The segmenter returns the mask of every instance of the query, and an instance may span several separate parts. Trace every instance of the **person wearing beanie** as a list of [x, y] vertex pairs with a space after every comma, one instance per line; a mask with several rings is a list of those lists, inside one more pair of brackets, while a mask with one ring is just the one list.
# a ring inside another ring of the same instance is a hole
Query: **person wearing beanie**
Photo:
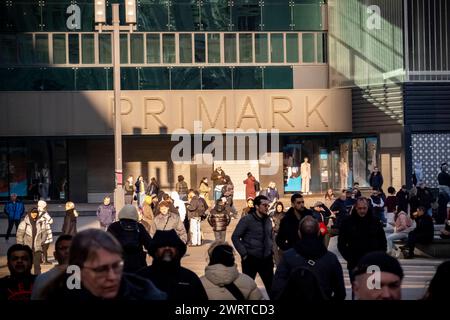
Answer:
[[43, 252], [43, 261], [42, 261], [44, 265], [48, 265], [51, 264], [48, 260], [48, 250], [50, 245], [53, 241], [53, 235], [52, 233], [51, 224], [53, 224], [53, 220], [47, 210], [47, 204], [45, 201], [41, 200], [39, 201], [38, 202], [38, 207], [39, 217], [41, 217], [45, 220], [46, 224], [45, 228], [47, 233], [47, 238], [42, 246]]
[[208, 222], [213, 229], [215, 240], [225, 241], [226, 235], [226, 231], [227, 227], [230, 223], [231, 219], [229, 212], [227, 211], [224, 203], [222, 199], [216, 200], [216, 206], [210, 211], [210, 215], [208, 217]]
[[108, 229], [109, 225], [110, 225], [115, 221], [116, 217], [116, 211], [115, 207], [111, 204], [111, 197], [108, 196], [104, 197], [103, 202], [98, 208], [96, 213], [99, 220], [100, 228], [105, 231]]
[[[357, 300], [401, 300], [401, 286], [404, 275], [402, 267], [396, 258], [390, 256], [385, 252], [378, 251], [369, 253], [360, 259], [357, 265], [353, 271], [354, 279], [352, 283], [352, 288]], [[375, 272], [373, 270], [380, 270], [379, 274]]]
[[154, 217], [151, 227], [150, 235], [153, 237], [157, 230], [167, 231], [168, 230], [175, 230], [178, 236], [185, 243], [187, 243], [187, 234], [186, 229], [179, 215], [173, 212], [170, 212], [170, 203], [167, 201], [160, 201], [159, 206], [160, 214]]
[[77, 232], [77, 221], [78, 213], [75, 209], [75, 205], [74, 203], [69, 201], [65, 204], [65, 208], [66, 212], [63, 224], [62, 230], [62, 234], [68, 234], [74, 236]]
[[254, 280], [245, 274], [239, 272], [235, 263], [234, 250], [227, 242], [221, 241], [214, 241], [208, 250], [209, 262], [205, 269], [205, 274], [200, 279], [207, 293], [209, 300], [263, 300], [263, 297]]
[[123, 250], [124, 270], [126, 272], [134, 273], [147, 266], [146, 259], [147, 253], [142, 249], [144, 248], [149, 253], [152, 240], [149, 234], [141, 223], [139, 223], [139, 215], [135, 206], [127, 204], [120, 210], [118, 215], [119, 221], [114, 222], [108, 227], [107, 231], [113, 235], [119, 242], [122, 246]]
[[199, 302], [208, 300], [208, 297], [200, 280], [195, 273], [181, 266], [181, 258], [185, 255], [187, 248], [186, 244], [179, 237], [174, 229], [165, 231], [163, 230], [158, 230], [155, 232], [149, 254], [153, 257], [153, 261], [152, 265], [142, 269], [137, 274], [144, 278], [152, 281], [158, 289], [167, 293], [169, 301], [180, 301]]

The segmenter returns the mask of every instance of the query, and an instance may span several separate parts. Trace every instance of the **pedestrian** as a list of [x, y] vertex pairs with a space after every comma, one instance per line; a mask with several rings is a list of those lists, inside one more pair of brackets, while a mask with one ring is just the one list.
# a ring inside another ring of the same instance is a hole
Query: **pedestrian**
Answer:
[[401, 189], [397, 192], [396, 196], [397, 200], [397, 204], [398, 210], [408, 213], [409, 194], [406, 185], [402, 185]]
[[119, 221], [113, 223], [109, 226], [107, 231], [113, 235], [120, 243], [123, 249], [124, 272], [134, 273], [147, 266], [146, 259], [147, 253], [142, 249], [144, 248], [148, 253], [152, 241], [150, 236], [143, 225], [139, 221], [139, 215], [135, 206], [131, 205], [126, 205], [120, 210], [118, 215]]
[[347, 191], [343, 189], [339, 197], [339, 198], [336, 199], [332, 205], [331, 204], [330, 210], [332, 214], [330, 217], [331, 222], [329, 223], [330, 227], [329, 231], [331, 237], [334, 236], [338, 235], [339, 231], [339, 229], [343, 220], [347, 217], [349, 212], [347, 209], [346, 200], [347, 202]]
[[343, 220], [339, 229], [338, 244], [337, 243], [338, 249], [342, 256], [347, 262], [347, 266], [351, 282], [353, 282], [354, 278], [352, 271], [356, 266], [359, 260], [367, 253], [375, 251], [381, 251], [386, 252], [387, 248], [387, 243], [385, 234], [380, 220], [374, 217], [369, 206], [368, 200], [365, 198], [358, 198], [350, 215]]
[[330, 210], [320, 201], [316, 201], [318, 202], [315, 202], [313, 207], [311, 207], [312, 212], [312, 216], [319, 224], [320, 237], [324, 244], [327, 249], [330, 240], [330, 236], [328, 230], [328, 226], [330, 218], [332, 214]]
[[277, 245], [283, 252], [293, 247], [299, 239], [298, 230], [300, 220], [307, 216], [312, 214], [311, 210], [307, 209], [305, 206], [305, 201], [303, 197], [300, 193], [296, 193], [291, 196], [291, 206], [281, 221], [276, 239]]
[[17, 198], [17, 194], [13, 193], [12, 193], [10, 197], [10, 201], [6, 204], [4, 208], [4, 212], [7, 216], [8, 220], [8, 226], [5, 238], [7, 242], [9, 238], [14, 225], [16, 226], [16, 233], [20, 222], [22, 218], [25, 213], [25, 208], [22, 202]]
[[78, 213], [75, 208], [75, 204], [74, 203], [69, 201], [70, 202], [66, 202], [65, 207], [66, 211], [62, 228], [62, 234], [68, 234], [74, 236], [77, 232], [77, 218], [79, 214]]
[[242, 182], [246, 185], [245, 190], [246, 198], [248, 199], [249, 197], [254, 198], [256, 197], [256, 190], [255, 186], [256, 180], [254, 176], [253, 176], [251, 172], [248, 172], [247, 174], [247, 178]]
[[148, 187], [147, 184], [142, 176], [139, 176], [135, 184], [135, 190], [138, 207], [142, 207], [145, 198], [147, 187]]
[[387, 220], [384, 213], [384, 202], [381, 196], [381, 194], [379, 190], [374, 188], [372, 194], [369, 199], [370, 201], [370, 207], [371, 205], [373, 215], [383, 223], [384, 227], [386, 227], [387, 221]]
[[232, 235], [232, 242], [241, 257], [242, 271], [253, 279], [255, 279], [257, 272], [261, 278], [267, 291], [270, 292], [272, 286], [273, 272], [273, 258], [272, 251], [273, 247], [272, 240], [272, 223], [268, 215], [269, 200], [264, 196], [257, 196], [254, 201], [254, 209], [246, 216], [240, 219]]
[[187, 200], [188, 190], [188, 186], [186, 182], [184, 181], [184, 177], [183, 175], [179, 175], [178, 177], [178, 181], [175, 186], [175, 190], [179, 195], [181, 200], [185, 201]]
[[276, 203], [275, 209], [272, 216], [271, 216], [273, 228], [272, 236], [273, 246], [273, 250], [274, 262], [277, 267], [281, 259], [282, 253], [281, 249], [277, 246], [276, 239], [278, 235], [281, 220], [283, 219], [286, 213], [283, 203], [280, 201]]
[[42, 258], [42, 262], [44, 265], [48, 265], [52, 264], [48, 261], [48, 250], [50, 245], [53, 241], [53, 235], [51, 227], [52, 223], [53, 225], [53, 220], [47, 210], [47, 204], [44, 200], [39, 200], [38, 203], [38, 211], [39, 217], [42, 217], [46, 222], [47, 238], [42, 247], [43, 254]]
[[360, 187], [358, 182], [354, 182], [352, 192], [354, 196], [354, 199], [357, 199], [362, 196], [360, 189]]
[[199, 187], [200, 197], [202, 197], [206, 202], [209, 208], [210, 205], [211, 207], [211, 203], [209, 194], [211, 190], [211, 187], [209, 187], [207, 177], [203, 177], [200, 183]]
[[382, 188], [383, 182], [383, 178], [381, 174], [381, 172], [379, 172], [379, 168], [377, 167], [375, 167], [369, 178], [369, 182], [370, 186], [374, 189], [380, 190]]
[[21, 244], [13, 244], [7, 251], [7, 266], [10, 274], [0, 279], [0, 302], [13, 301], [29, 301], [31, 296], [34, 282], [36, 278], [36, 275], [31, 274], [31, 269], [33, 265], [33, 252], [29, 246]]
[[177, 191], [171, 192], [169, 199], [164, 199], [165, 201], [169, 203], [169, 211], [178, 214], [180, 218], [183, 222], [187, 219], [187, 213], [185, 202], [181, 200], [177, 192], [175, 192]]
[[[325, 295], [327, 300], [344, 300], [346, 295], [343, 272], [340, 262], [335, 254], [327, 250], [321, 238], [319, 224], [312, 216], [307, 216], [301, 220], [299, 227], [300, 240], [295, 245], [295, 246], [284, 253], [280, 263], [277, 268], [274, 278], [272, 290], [272, 297], [277, 300], [281, 298], [285, 289], [292, 280], [290, 276], [297, 268], [302, 267], [311, 270], [317, 277], [321, 290]], [[284, 296], [294, 300], [294, 296], [285, 293]]]
[[160, 210], [160, 214], [155, 217], [154, 218], [151, 230], [151, 235], [153, 238], [157, 230], [166, 231], [171, 230], [175, 230], [178, 236], [185, 243], [187, 243], [187, 235], [186, 230], [180, 216], [175, 213], [169, 211], [169, 203], [166, 201], [162, 201], [159, 205]]
[[150, 253], [153, 258], [152, 265], [145, 268], [139, 271], [138, 275], [150, 280], [161, 290], [166, 292], [170, 301], [180, 301], [199, 302], [208, 300], [205, 290], [198, 276], [193, 272], [181, 266], [181, 258], [185, 255], [187, 247], [183, 240], [180, 239], [174, 230], [165, 231], [157, 230], [153, 238], [152, 247]]
[[205, 204], [195, 193], [191, 188], [188, 192], [188, 201], [186, 204], [187, 213], [189, 221], [190, 245], [195, 246], [201, 246], [202, 242], [201, 224], [202, 218], [205, 214], [207, 208], [205, 208]]
[[227, 227], [230, 223], [231, 219], [229, 212], [227, 211], [224, 203], [222, 199], [218, 199], [215, 206], [210, 212], [210, 214], [208, 217], [208, 222], [213, 229], [214, 235], [216, 241], [225, 241], [226, 237], [226, 231]]
[[417, 194], [417, 204], [419, 208], [420, 206], [424, 207], [426, 211], [424, 212], [430, 216], [432, 216], [432, 203], [434, 202], [434, 198], [432, 193], [430, 189], [426, 186], [425, 182], [422, 181], [418, 183]]
[[225, 178], [225, 184], [222, 189], [222, 198], [225, 197], [226, 199], [226, 204], [230, 209], [231, 217], [234, 219], [238, 218], [237, 217], [237, 211], [235, 207], [234, 206], [233, 197], [234, 199], [234, 185], [232, 181], [230, 176], [226, 175]]
[[385, 206], [386, 204], [386, 216], [387, 224], [390, 225], [394, 220], [394, 216], [398, 206], [398, 200], [396, 196], [396, 191], [394, 187], [390, 186], [387, 191], [389, 195], [386, 199]]
[[205, 275], [200, 278], [208, 296], [209, 300], [263, 300], [263, 297], [254, 280], [247, 275], [239, 272], [235, 263], [234, 250], [227, 242], [221, 241], [214, 241], [208, 250], [209, 263], [205, 270]]
[[327, 207], [330, 208], [332, 204], [333, 204], [336, 199], [336, 197], [334, 193], [333, 189], [329, 188], [324, 196], [324, 202]]
[[395, 247], [394, 242], [396, 240], [403, 240], [408, 238], [408, 233], [412, 230], [413, 222], [407, 214], [403, 211], [396, 211], [394, 214], [394, 218], [391, 224], [393, 227], [393, 232], [387, 235], [387, 253], [394, 257], [398, 258], [400, 254], [399, 250]]
[[427, 290], [422, 300], [433, 301], [438, 301], [444, 303], [448, 302], [450, 298], [450, 294], [448, 289], [448, 285], [450, 282], [450, 261], [445, 261], [438, 266], [436, 272], [430, 282]]
[[116, 217], [116, 211], [115, 207], [111, 204], [111, 200], [109, 196], [105, 196], [107, 197], [104, 197], [103, 202], [98, 208], [96, 213], [99, 221], [100, 227], [102, 230], [106, 231], [111, 224], [115, 221]]
[[142, 209], [142, 214], [140, 222], [145, 228], [149, 235], [151, 231], [151, 227], [154, 217], [153, 211], [151, 206], [153, 198], [157, 196], [150, 196], [146, 195], [144, 201], [144, 203]]
[[249, 197], [246, 201], [246, 207], [244, 207], [242, 211], [241, 218], [245, 216], [251, 211], [254, 206], [254, 202], [253, 204], [254, 198]]
[[222, 197], [222, 189], [223, 187], [226, 183], [225, 177], [225, 173], [219, 165], [213, 172], [211, 176], [211, 179], [213, 183], [213, 193], [214, 197], [213, 200], [215, 201]]
[[[112, 300], [166, 300], [166, 294], [162, 292], [150, 281], [141, 277], [123, 272], [124, 264], [122, 257], [123, 252], [120, 244], [112, 234], [99, 229], [88, 229], [79, 233], [74, 237], [70, 248], [69, 261], [69, 265], [78, 266], [80, 270], [81, 288], [74, 290], [66, 285], [56, 291], [48, 300], [58, 300], [74, 302], [80, 302]], [[70, 275], [65, 274], [65, 281]]]
[[269, 200], [270, 203], [269, 210], [273, 209], [275, 206], [276, 202], [278, 202], [280, 198], [278, 190], [276, 187], [276, 186], [275, 182], [271, 181], [268, 185], [268, 187], [264, 189], [260, 192], [260, 195], [262, 195], [266, 196]]
[[149, 185], [147, 189], [146, 190], [146, 194], [151, 195], [158, 195], [158, 198], [160, 201], [159, 196], [160, 188], [159, 184], [156, 179], [155, 177], [152, 177]]
[[[353, 275], [352, 288], [357, 300], [401, 300], [401, 287], [404, 274], [401, 266], [397, 259], [390, 256], [384, 252], [379, 251], [377, 252], [371, 252], [362, 257], [353, 271], [354, 277]], [[379, 281], [378, 286], [369, 286], [373, 280], [369, 279], [373, 274], [372, 266], [376, 266], [381, 271], [378, 276]]]
[[34, 283], [32, 292], [31, 296], [31, 300], [47, 300], [49, 296], [57, 290], [61, 288], [67, 284], [63, 280], [67, 270], [69, 258], [69, 251], [72, 241], [73, 236], [69, 235], [60, 235], [57, 239], [55, 243], [55, 250], [53, 254], [55, 258], [58, 263], [58, 265], [46, 272], [39, 275], [36, 279]]
[[134, 183], [134, 177], [131, 175], [129, 175], [124, 186], [125, 190], [125, 203], [128, 204], [133, 204], [133, 201], [137, 201], [136, 192], [135, 194], [136, 188], [136, 187]]
[[414, 258], [414, 249], [417, 244], [428, 244], [432, 242], [434, 238], [434, 226], [432, 218], [426, 212], [426, 207], [420, 206], [414, 214], [415, 224], [416, 222], [416, 228], [410, 232], [409, 232], [408, 236], [407, 245], [400, 247], [404, 254], [405, 258], [409, 259]]

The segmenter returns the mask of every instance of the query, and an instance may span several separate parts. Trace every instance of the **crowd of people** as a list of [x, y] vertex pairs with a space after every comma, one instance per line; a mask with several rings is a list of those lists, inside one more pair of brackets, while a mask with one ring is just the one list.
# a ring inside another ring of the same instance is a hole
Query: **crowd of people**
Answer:
[[[233, 200], [234, 186], [229, 176], [219, 167], [212, 174], [210, 188], [207, 177], [202, 178], [198, 189], [190, 189], [182, 176], [178, 176], [178, 181], [173, 192], [165, 193], [153, 177], [148, 185], [141, 176], [135, 184], [131, 175], [126, 182], [127, 204], [117, 213], [109, 197], [105, 197], [97, 212], [99, 228], [77, 232], [77, 212], [73, 202], [67, 202], [62, 230], [55, 243], [54, 256], [59, 265], [41, 275], [40, 264], [49, 263], [47, 250], [53, 241], [52, 218], [43, 199], [28, 213], [14, 194], [4, 210], [9, 219], [7, 238], [16, 224], [16, 243], [8, 249], [7, 258], [10, 275], [0, 280], [0, 300], [63, 300], [80, 301], [106, 299], [195, 301], [216, 300], [260, 300], [265, 297], [256, 284], [255, 278], [258, 273], [271, 300], [345, 300], [344, 271], [336, 255], [327, 249], [331, 237], [337, 237], [337, 248], [346, 261], [352, 287], [352, 298], [364, 300], [381, 299], [401, 300], [401, 287], [404, 274], [398, 259], [402, 253], [405, 258], [413, 258], [415, 245], [432, 243], [434, 236], [434, 227], [430, 209], [433, 199], [429, 190], [421, 182], [409, 192], [404, 185], [398, 192], [389, 186], [387, 198], [382, 189], [383, 180], [376, 174], [372, 177], [373, 191], [370, 197], [363, 197], [357, 183], [350, 189], [344, 190], [336, 197], [333, 190], [328, 190], [322, 201], [316, 201], [311, 208], [305, 207], [305, 199], [301, 193], [292, 194], [289, 205], [284, 205], [273, 181], [264, 189], [249, 171], [245, 180], [246, 205], [239, 216]], [[211, 226], [216, 240], [207, 248], [209, 260], [203, 276], [199, 277], [180, 263], [189, 246], [201, 246], [203, 242], [201, 226], [204, 219]], [[449, 296], [442, 283], [448, 280], [450, 262], [444, 262], [438, 269], [423, 299], [442, 299]], [[381, 289], [367, 288], [368, 267], [376, 264], [381, 270]], [[68, 287], [71, 275], [68, 268], [75, 272], [79, 269], [81, 285], [75, 290]], [[231, 237], [231, 243], [226, 242], [227, 227], [233, 218], [239, 219]], [[241, 259], [241, 273], [237, 268], [235, 250]], [[402, 239], [405, 245], [397, 247]]]

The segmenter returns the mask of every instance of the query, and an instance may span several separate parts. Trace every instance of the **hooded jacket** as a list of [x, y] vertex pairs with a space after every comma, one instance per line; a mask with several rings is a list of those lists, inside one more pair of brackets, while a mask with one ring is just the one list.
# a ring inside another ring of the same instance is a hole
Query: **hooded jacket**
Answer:
[[219, 264], [213, 264], [215, 265], [210, 265], [205, 268], [205, 275], [200, 278], [208, 296], [209, 300], [237, 300], [224, 286], [233, 282], [243, 295], [246, 300], [263, 300], [263, 297], [254, 280], [245, 274], [239, 273], [236, 265], [229, 267]]
[[185, 244], [187, 241], [187, 233], [182, 220], [177, 214], [170, 212], [166, 214], [161, 213], [155, 217], [154, 216], [153, 222], [151, 227], [151, 231], [150, 236], [154, 236], [157, 230], [166, 231], [171, 230], [175, 230], [178, 236]]
[[288, 250], [283, 254], [283, 258], [278, 266], [273, 280], [272, 295], [273, 299], [279, 299], [282, 295], [284, 290], [288, 284], [290, 275], [300, 267], [305, 267], [315, 273], [322, 291], [328, 299], [337, 300], [344, 300], [346, 295], [343, 273], [342, 267], [337, 257], [334, 253], [328, 251], [321, 240], [317, 238], [303, 238], [292, 248]]
[[107, 205], [101, 204], [98, 208], [96, 213], [100, 223], [103, 226], [108, 226], [114, 222], [115, 221], [116, 211], [113, 205], [111, 204]]
[[207, 208], [205, 208], [204, 204], [198, 196], [194, 196], [186, 205], [187, 212], [188, 216], [189, 219], [202, 217], [204, 215]]
[[6, 204], [4, 208], [4, 212], [8, 217], [9, 220], [13, 220], [17, 221], [21, 220], [25, 212], [25, 208], [23, 203], [21, 201], [17, 200], [14, 202], [10, 201]]
[[30, 214], [27, 214], [24, 218], [19, 225], [16, 236], [18, 244], [26, 245], [30, 247], [34, 251], [42, 251], [42, 245], [46, 242], [48, 235], [48, 230], [50, 227], [42, 216], [38, 216], [35, 222], [36, 226], [36, 233], [37, 234], [33, 235], [33, 223]]
[[312, 215], [312, 211], [308, 209], [304, 208], [304, 209], [301, 213], [301, 218], [299, 220], [295, 214], [295, 210], [292, 206], [286, 213], [282, 220], [281, 218], [278, 233], [276, 239], [276, 243], [281, 250], [285, 251], [293, 247], [298, 240], [299, 240], [298, 229], [300, 220], [303, 218], [306, 216]]
[[208, 223], [210, 224], [214, 231], [218, 232], [219, 231], [226, 231], [227, 227], [229, 224], [231, 220], [231, 218], [228, 212], [225, 208], [225, 206], [216, 204], [216, 206], [210, 211], [210, 215], [208, 217]]
[[354, 208], [350, 216], [343, 220], [340, 229], [338, 239], [338, 249], [347, 263], [348, 270], [353, 270], [359, 260], [366, 254], [373, 251], [387, 251], [387, 243], [385, 234], [382, 223], [372, 215], [371, 209], [369, 206], [368, 213], [363, 217], [359, 216]]

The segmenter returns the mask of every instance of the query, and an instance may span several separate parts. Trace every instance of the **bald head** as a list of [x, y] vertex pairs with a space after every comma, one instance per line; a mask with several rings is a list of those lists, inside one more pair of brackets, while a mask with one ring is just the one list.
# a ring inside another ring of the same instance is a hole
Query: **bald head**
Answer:
[[311, 216], [307, 216], [301, 220], [299, 226], [299, 232], [300, 238], [314, 238], [318, 237], [319, 231], [319, 225], [318, 221]]

